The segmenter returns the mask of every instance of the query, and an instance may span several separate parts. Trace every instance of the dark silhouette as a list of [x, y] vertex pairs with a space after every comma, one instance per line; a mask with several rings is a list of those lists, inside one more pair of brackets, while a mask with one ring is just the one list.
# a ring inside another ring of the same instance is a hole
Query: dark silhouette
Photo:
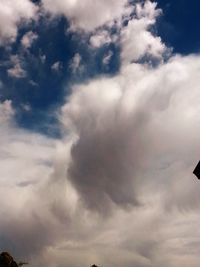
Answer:
[[195, 174], [197, 178], [200, 179], [200, 160], [193, 172], [194, 176]]
[[14, 261], [12, 256], [7, 252], [2, 252], [0, 255], [0, 267], [12, 267], [10, 266], [15, 267], [15, 263], [13, 263]]
[[19, 267], [25, 264], [29, 264], [25, 262], [21, 262], [18, 264], [17, 265], [16, 261], [14, 261], [13, 257], [7, 252], [2, 252], [0, 255], [0, 267]]

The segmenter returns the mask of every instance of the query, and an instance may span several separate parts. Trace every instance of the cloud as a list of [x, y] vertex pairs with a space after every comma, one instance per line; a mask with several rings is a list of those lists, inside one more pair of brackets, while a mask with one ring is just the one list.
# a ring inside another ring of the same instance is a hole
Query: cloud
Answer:
[[[198, 85], [199, 81], [197, 77], [199, 62], [199, 58], [191, 56], [183, 58], [177, 56], [155, 70], [138, 64], [133, 64], [123, 67], [120, 74], [113, 78], [103, 78], [93, 81], [86, 85], [76, 86], [68, 102], [63, 108], [63, 120], [67, 127], [74, 129], [75, 136], [77, 136], [77, 141], [72, 148], [72, 160], [69, 172], [70, 178], [89, 207], [96, 209], [108, 207], [104, 202], [113, 202], [118, 205], [143, 203], [140, 190], [148, 184], [148, 178], [151, 184], [150, 174], [145, 171], [158, 172], [158, 178], [163, 182], [159, 172], [165, 173], [162, 169], [162, 164], [169, 164], [165, 167], [173, 177], [173, 168], [176, 169], [178, 179], [185, 172], [189, 176], [188, 168], [193, 166], [193, 162], [198, 145], [197, 139], [198, 131], [198, 103], [195, 99], [199, 99]], [[176, 203], [179, 196], [176, 192], [174, 196]], [[154, 171], [150, 169], [153, 165], [155, 167]], [[187, 89], [192, 87], [192, 93]], [[167, 138], [168, 142], [163, 143]], [[178, 204], [173, 202], [171, 197], [172, 204]], [[159, 184], [155, 177], [155, 182]], [[184, 202], [184, 192], [182, 201]]]
[[11, 77], [20, 78], [24, 78], [26, 76], [26, 72], [23, 70], [19, 64], [17, 64], [12, 68], [8, 69], [8, 71], [7, 71], [9, 76]]
[[[70, 97], [62, 110], [62, 119], [66, 132], [74, 135], [70, 164], [68, 170], [68, 177], [77, 191], [86, 209], [93, 214], [98, 214], [95, 224], [102, 223], [100, 217], [103, 216], [104, 224], [101, 229], [96, 230], [90, 242], [86, 241], [78, 253], [90, 258], [90, 253], [94, 255], [95, 261], [113, 266], [119, 266], [123, 263], [127, 266], [175, 266], [192, 262], [194, 267], [198, 265], [198, 257], [196, 253], [196, 235], [193, 229], [197, 227], [199, 219], [197, 212], [200, 203], [198, 182], [191, 173], [198, 160], [200, 146], [198, 136], [200, 130], [198, 117], [199, 109], [199, 75], [200, 57], [195, 55], [186, 57], [176, 56], [172, 57], [168, 62], [154, 69], [148, 66], [134, 63], [122, 66], [120, 73], [112, 78], [101, 77], [84, 85], [75, 86]], [[114, 259], [110, 259], [109, 254], [119, 255]], [[76, 261], [72, 253], [70, 257], [72, 262]], [[68, 245], [63, 251], [68, 251]]]
[[[1, 204], [0, 211], [1, 215], [0, 230], [0, 250], [10, 250], [18, 260], [25, 259], [29, 259], [33, 256], [41, 257], [43, 250], [47, 247], [56, 243], [62, 236], [65, 231], [58, 214], [62, 211], [62, 215], [65, 220], [65, 224], [69, 222], [71, 206], [67, 206], [74, 201], [73, 193], [66, 181], [64, 164], [66, 164], [67, 158], [64, 153], [68, 147], [57, 140], [49, 138], [45, 136], [18, 128], [14, 119], [14, 111], [11, 105], [11, 101], [5, 101], [0, 106], [1, 135], [0, 142], [1, 149], [0, 154], [1, 161], [0, 164], [1, 175], [0, 182], [0, 198]], [[55, 229], [60, 228], [60, 232]], [[59, 204], [62, 199], [62, 205]], [[68, 196], [64, 197], [67, 192]], [[64, 204], [66, 199], [67, 205]], [[59, 160], [63, 158], [63, 161]]]
[[53, 0], [43, 0], [42, 2], [45, 9], [51, 13], [55, 15], [65, 15], [69, 19], [71, 23], [73, 28], [79, 28], [88, 31], [92, 31], [102, 25], [112, 21], [117, 18], [121, 16], [126, 10], [127, 0], [121, 0], [123, 1], [115, 0], [106, 0], [100, 1], [82, 0], [84, 1], [69, 0], [65, 1], [61, 0], [51, 1]]
[[[100, 266], [152, 267], [199, 266], [199, 246], [198, 229], [200, 217], [198, 212], [200, 203], [199, 182], [192, 174], [193, 169], [199, 159], [200, 144], [199, 139], [200, 125], [199, 120], [200, 80], [199, 76], [200, 62], [199, 54], [186, 56], [172, 55], [166, 62], [163, 55], [162, 42], [149, 31], [158, 14], [155, 5], [148, 1], [143, 5], [137, 5], [133, 17], [128, 16], [127, 26], [122, 27], [121, 19], [118, 26], [118, 37], [116, 41], [121, 44], [121, 67], [118, 73], [112, 77], [99, 76], [90, 81], [71, 86], [71, 95], [67, 97], [66, 102], [61, 108], [58, 118], [62, 124], [62, 138], [58, 140], [41, 134], [27, 131], [16, 125], [12, 103], [8, 100], [0, 104], [0, 159], [0, 250], [10, 250], [18, 260], [28, 259], [30, 266], [66, 266], [77, 267], [82, 265], [89, 266], [94, 263]], [[136, 61], [147, 54], [160, 59], [160, 63], [156, 67]], [[81, 56], [77, 53], [72, 61], [74, 71], [80, 70]], [[15, 56], [11, 61], [14, 66], [21, 63], [19, 58]], [[112, 2], [114, 12], [117, 5], [121, 6], [121, 2]], [[75, 6], [76, 2], [64, 1], [63, 5], [71, 4]], [[106, 5], [111, 5], [110, 1], [102, 2]], [[140, 49], [138, 42], [145, 45]], [[91, 27], [96, 27], [98, 19]]]
[[12, 116], [13, 114], [14, 116], [14, 110], [12, 108], [11, 101], [7, 100], [5, 101], [1, 104], [0, 105], [0, 112], [1, 116], [0, 117], [0, 121], [2, 125], [7, 124], [10, 120]]
[[16, 78], [22, 78], [26, 77], [26, 72], [22, 67], [22, 62], [19, 56], [17, 55], [12, 55], [10, 58], [10, 62], [12, 66], [12, 67], [7, 70], [8, 76]]
[[15, 41], [17, 34], [18, 30], [18, 26], [23, 22], [27, 22], [36, 17], [37, 9], [36, 5], [34, 5], [31, 1], [27, 0], [18, 0], [14, 1], [10, 0], [2, 0], [0, 4], [0, 45], [2, 45], [6, 42], [11, 42]]
[[104, 65], [108, 65], [113, 55], [113, 53], [114, 52], [110, 51], [106, 54], [108, 55], [105, 55], [104, 59], [103, 57], [103, 63]]
[[[125, 204], [134, 202], [137, 203], [133, 194], [132, 189], [127, 182], [131, 180], [129, 174], [133, 171], [134, 167], [133, 162], [123, 165], [122, 157], [127, 151], [123, 152], [128, 147], [123, 143], [128, 141], [125, 135], [129, 135], [128, 125], [124, 122], [115, 122], [115, 116], [118, 111], [114, 108], [121, 96], [120, 88], [117, 83], [107, 80], [92, 83], [86, 87], [79, 88], [71, 100], [69, 105], [64, 106], [64, 113], [72, 117], [73, 127], [77, 127], [77, 133], [79, 138], [78, 143], [72, 148], [72, 164], [69, 171], [72, 182], [74, 182], [87, 204], [92, 208], [98, 209], [108, 207], [105, 203], [109, 203], [110, 198], [113, 202]], [[86, 105], [82, 110], [81, 105], [85, 98]], [[104, 119], [104, 113], [108, 120]], [[120, 195], [118, 189], [121, 188]], [[119, 165], [119, 169], [115, 167]], [[113, 132], [117, 133], [115, 136]]]
[[59, 72], [60, 68], [62, 68], [62, 63], [58, 61], [54, 63], [51, 67], [52, 70], [56, 72]]
[[36, 39], [37, 41], [38, 35], [34, 33], [31, 31], [28, 32], [23, 36], [21, 40], [21, 44], [26, 48], [30, 48], [32, 44]]
[[150, 31], [151, 26], [155, 24], [156, 18], [160, 14], [160, 10], [156, 8], [156, 4], [149, 1], [146, 1], [144, 5], [136, 4], [136, 18], [138, 19], [133, 18], [128, 21], [128, 25], [121, 30], [121, 42], [122, 50], [121, 57], [123, 62], [130, 62], [139, 60], [142, 56], [148, 55], [158, 59], [162, 60], [162, 54], [168, 50], [162, 42], [160, 37], [154, 36]]
[[98, 48], [103, 45], [106, 44], [110, 43], [112, 40], [110, 35], [108, 31], [103, 30], [98, 32], [97, 32], [93, 35], [90, 37], [90, 43], [92, 47], [97, 48]]
[[82, 59], [81, 55], [78, 53], [76, 53], [72, 59], [71, 61], [70, 68], [74, 74], [78, 72], [80, 73], [84, 71], [84, 67], [81, 63]]

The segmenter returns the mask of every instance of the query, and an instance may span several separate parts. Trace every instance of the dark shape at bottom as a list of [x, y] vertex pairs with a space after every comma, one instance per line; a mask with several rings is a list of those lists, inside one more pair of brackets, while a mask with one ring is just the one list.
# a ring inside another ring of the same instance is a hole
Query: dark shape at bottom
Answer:
[[14, 261], [13, 257], [7, 252], [3, 251], [5, 252], [1, 252], [0, 255], [0, 267], [18, 267], [23, 265], [24, 264], [29, 264], [27, 263], [21, 262], [19, 266], [16, 262], [17, 261]]
[[197, 178], [200, 179], [200, 161], [199, 161], [196, 167], [193, 172], [194, 176], [195, 174]]

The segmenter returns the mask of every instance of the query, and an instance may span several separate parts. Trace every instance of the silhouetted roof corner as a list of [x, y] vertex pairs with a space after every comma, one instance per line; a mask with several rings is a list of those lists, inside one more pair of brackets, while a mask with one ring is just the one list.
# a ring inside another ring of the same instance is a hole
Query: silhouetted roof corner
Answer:
[[195, 174], [197, 178], [200, 179], [200, 161], [199, 161], [193, 172], [194, 176]]

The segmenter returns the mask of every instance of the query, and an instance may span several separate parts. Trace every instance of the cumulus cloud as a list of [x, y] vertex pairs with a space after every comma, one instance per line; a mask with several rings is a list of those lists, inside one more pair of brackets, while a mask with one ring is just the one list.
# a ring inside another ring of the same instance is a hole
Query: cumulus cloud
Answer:
[[[111, 79], [106, 78], [91, 82], [87, 85], [76, 87], [68, 103], [63, 108], [63, 116], [69, 124], [69, 128], [73, 128], [78, 138], [72, 149], [72, 162], [68, 172], [71, 180], [80, 193], [83, 199], [90, 208], [106, 210], [110, 202], [121, 205], [138, 205], [145, 196], [141, 195], [140, 190], [148, 184], [150, 178], [149, 168], [153, 166], [162, 169], [162, 164], [169, 164], [168, 171], [176, 164], [180, 171], [176, 169], [178, 178], [182, 173], [181, 168], [193, 167], [192, 151], [196, 151], [197, 143], [191, 140], [197, 140], [198, 130], [198, 119], [195, 115], [198, 109], [198, 103], [193, 103], [193, 99], [199, 99], [193, 95], [198, 94], [199, 79], [193, 79], [197, 76], [199, 60], [193, 57], [183, 58], [176, 57], [171, 59], [169, 63], [156, 70], [152, 70], [137, 64], [133, 64], [122, 68], [120, 75]], [[187, 90], [193, 80], [192, 100]], [[155, 182], [159, 184], [159, 173]], [[185, 148], [185, 143], [189, 143], [189, 147]], [[163, 144], [162, 140], [170, 140]], [[177, 202], [178, 194], [174, 196]], [[190, 158], [186, 155], [190, 152]]]
[[42, 2], [45, 9], [53, 14], [58, 15], [65, 15], [70, 21], [72, 25], [72, 28], [79, 28], [88, 31], [92, 31], [96, 28], [103, 25], [103, 24], [111, 22], [115, 19], [121, 16], [126, 10], [125, 6], [127, 5], [127, 0], [105, 0], [101, 1], [95, 0], [96, 1], [86, 0], [81, 1], [71, 0], [64, 1], [62, 0], [55, 0], [57, 1], [49, 0], [43, 0]]
[[121, 34], [121, 42], [122, 50], [121, 57], [123, 62], [130, 62], [139, 60], [143, 56], [148, 55], [156, 58], [162, 60], [162, 55], [167, 50], [165, 46], [162, 42], [160, 37], [154, 36], [150, 31], [151, 26], [156, 23], [156, 17], [160, 14], [160, 10], [156, 8], [156, 4], [149, 1], [146, 1], [144, 5], [136, 4], [136, 18], [129, 20], [128, 25], [122, 29]]
[[18, 29], [19, 24], [23, 22], [29, 21], [34, 18], [35, 18], [37, 12], [37, 8], [31, 1], [27, 0], [18, 0], [14, 1], [10, 0], [2, 0], [0, 3], [0, 45], [4, 44], [6, 42], [14, 41], [17, 35]]
[[[200, 58], [196, 56], [181, 57], [176, 56], [171, 58], [169, 62], [154, 69], [144, 65], [136, 64], [124, 65], [118, 76], [111, 78], [101, 78], [84, 85], [75, 86], [70, 98], [62, 110], [62, 119], [67, 131], [73, 132], [74, 140], [71, 152], [71, 162], [68, 169], [68, 177], [77, 191], [85, 207], [93, 212], [107, 217], [105, 229], [98, 230], [98, 236], [88, 248], [94, 247], [92, 253], [97, 256], [97, 260], [109, 262], [110, 266], [119, 266], [123, 263], [127, 266], [135, 265], [140, 266], [176, 266], [192, 260], [193, 266], [197, 266], [198, 262], [195, 252], [196, 235], [192, 230], [198, 226], [199, 217], [196, 213], [200, 203], [198, 182], [191, 174], [198, 158], [200, 146], [198, 139], [198, 134], [200, 130], [198, 117], [199, 109], [199, 78], [198, 71], [200, 64]], [[120, 256], [116, 259], [108, 260], [110, 253]], [[186, 225], [184, 221], [185, 215], [188, 219]]]

